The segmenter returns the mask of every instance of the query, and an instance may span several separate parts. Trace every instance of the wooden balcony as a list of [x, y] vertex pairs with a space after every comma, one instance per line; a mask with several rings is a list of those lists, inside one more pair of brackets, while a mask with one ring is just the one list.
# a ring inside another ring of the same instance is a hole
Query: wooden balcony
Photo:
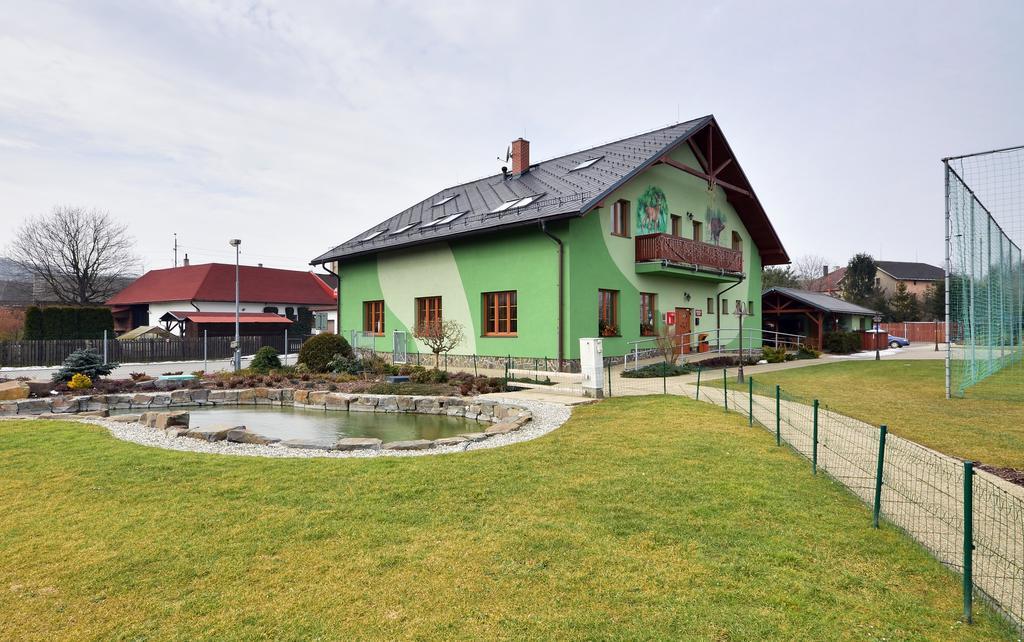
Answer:
[[661, 233], [636, 236], [635, 241], [635, 263], [666, 262], [674, 267], [684, 267], [738, 274], [743, 272], [742, 251]]

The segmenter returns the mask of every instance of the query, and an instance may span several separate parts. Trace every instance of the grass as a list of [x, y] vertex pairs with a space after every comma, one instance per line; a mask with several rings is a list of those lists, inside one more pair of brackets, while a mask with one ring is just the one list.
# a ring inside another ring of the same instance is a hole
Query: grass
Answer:
[[1013, 385], [1022, 386], [1024, 381], [1007, 379], [1010, 375], [997, 374], [978, 385], [989, 398], [975, 397], [947, 400], [944, 396], [944, 363], [940, 360], [870, 360], [838, 362], [753, 375], [757, 383], [771, 387], [778, 383], [786, 393], [805, 401], [815, 398], [839, 412], [875, 424], [887, 424], [891, 432], [951, 455], [995, 466], [1024, 469], [1024, 403], [998, 398], [1000, 391], [1011, 392]]
[[960, 624], [960, 581], [895, 529], [872, 530], [867, 508], [824, 476], [811, 477], [807, 463], [735, 414], [678, 397], [617, 398], [577, 409], [570, 423], [544, 438], [500, 449], [440, 457], [329, 460], [319, 459], [270, 460], [163, 451], [121, 442], [94, 426], [44, 420], [0, 421], [0, 639], [351, 639], [355, 638], [864, 639], [988, 640], [1013, 637], [1008, 627], [979, 604], [974, 626]]

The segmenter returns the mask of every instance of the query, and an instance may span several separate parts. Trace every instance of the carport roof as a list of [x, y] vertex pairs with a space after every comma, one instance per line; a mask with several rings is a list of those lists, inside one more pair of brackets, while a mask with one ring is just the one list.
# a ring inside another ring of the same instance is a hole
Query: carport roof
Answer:
[[876, 311], [840, 299], [816, 292], [784, 287], [773, 287], [763, 293], [763, 296], [775, 292], [820, 310], [827, 312], [839, 314], [849, 314], [874, 316]]

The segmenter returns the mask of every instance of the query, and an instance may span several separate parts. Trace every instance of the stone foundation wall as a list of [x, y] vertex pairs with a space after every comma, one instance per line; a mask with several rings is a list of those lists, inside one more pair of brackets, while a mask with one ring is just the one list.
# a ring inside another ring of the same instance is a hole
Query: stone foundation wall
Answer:
[[0, 402], [0, 415], [11, 416], [68, 415], [107, 416], [111, 410], [129, 410], [143, 412], [176, 408], [228, 405], [254, 405], [285, 406], [324, 410], [359, 412], [410, 413], [445, 415], [495, 423], [530, 419], [530, 411], [514, 404], [470, 398], [438, 396], [386, 395], [359, 394], [295, 389], [253, 388], [234, 390], [184, 389], [167, 392], [150, 392], [85, 396], [58, 396], [47, 398], [15, 400]]

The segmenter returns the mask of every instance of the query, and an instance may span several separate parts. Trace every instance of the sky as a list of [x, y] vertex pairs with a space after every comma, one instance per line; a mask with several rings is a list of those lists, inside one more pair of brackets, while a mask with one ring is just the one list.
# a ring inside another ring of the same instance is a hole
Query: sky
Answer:
[[0, 252], [23, 220], [61, 205], [101, 209], [127, 224], [138, 245], [141, 270], [172, 266], [174, 235], [193, 263], [234, 260], [229, 238], [242, 238], [242, 263], [305, 269], [312, 258], [447, 186], [498, 172], [509, 141], [525, 136], [534, 162], [711, 113], [715, 115], [792, 259], [813, 253], [838, 266], [860, 251], [885, 260], [920, 260], [940, 265], [943, 257], [943, 177], [941, 157], [1024, 143], [1024, 2], [1001, 2], [536, 2], [182, 1], [66, 2], [0, 0]]

